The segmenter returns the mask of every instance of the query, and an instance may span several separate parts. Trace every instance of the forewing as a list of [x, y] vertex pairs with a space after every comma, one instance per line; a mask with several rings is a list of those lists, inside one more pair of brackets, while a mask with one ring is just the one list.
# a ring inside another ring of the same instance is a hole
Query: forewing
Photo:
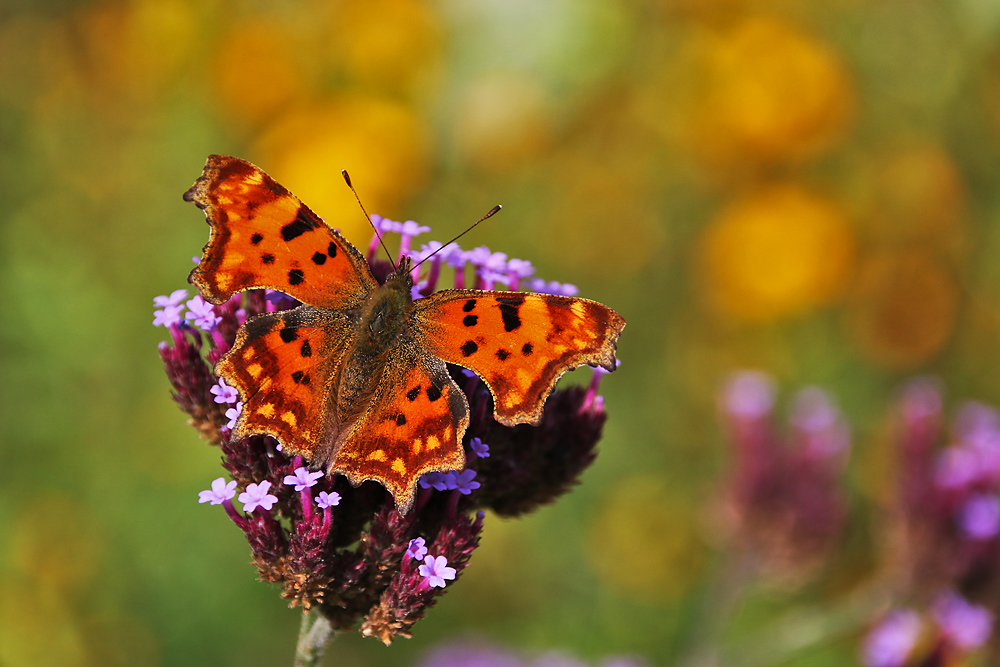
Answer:
[[211, 155], [203, 173], [184, 197], [204, 210], [211, 228], [210, 237], [198, 266], [191, 272], [189, 279], [209, 301], [218, 304], [240, 291], [253, 288], [273, 288], [312, 306], [341, 309], [357, 307], [378, 286], [363, 257], [351, 244], [288, 191], [256, 166], [234, 157]]
[[626, 322], [615, 311], [599, 303], [584, 299], [534, 293], [445, 290], [414, 302], [417, 337], [420, 344], [441, 359], [473, 370], [483, 378], [493, 395], [496, 419], [506, 425], [540, 422], [545, 400], [563, 372], [585, 364], [614, 369], [616, 342]]
[[236, 439], [252, 434], [264, 434], [276, 437], [288, 455], [299, 454], [311, 460], [323, 456], [338, 430], [335, 406], [336, 376], [346, 350], [350, 347], [356, 329], [345, 316], [336, 312], [301, 306], [293, 310], [262, 314], [252, 318], [240, 329], [234, 347], [216, 364], [215, 373], [240, 392], [244, 407], [232, 433]]
[[412, 505], [419, 477], [429, 472], [463, 469], [465, 461], [462, 439], [469, 423], [469, 408], [464, 394], [451, 378], [444, 363], [420, 354], [413, 346], [401, 345], [392, 351], [369, 411], [340, 436], [329, 470], [345, 475], [354, 485], [369, 479], [378, 481], [393, 494], [399, 513], [406, 514]]

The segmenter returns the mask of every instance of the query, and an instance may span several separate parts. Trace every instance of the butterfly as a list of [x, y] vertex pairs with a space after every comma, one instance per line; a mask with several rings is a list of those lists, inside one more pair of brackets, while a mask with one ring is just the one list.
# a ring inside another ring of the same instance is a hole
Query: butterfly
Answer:
[[261, 169], [241, 159], [213, 154], [184, 199], [204, 210], [212, 231], [199, 263], [188, 278], [206, 300], [219, 305], [243, 290], [267, 288], [285, 293], [302, 303], [293, 309], [256, 315], [240, 327], [233, 348], [215, 365], [215, 373], [239, 391], [244, 405], [230, 436], [236, 440], [252, 434], [267, 434], [280, 441], [286, 454], [303, 456], [314, 467], [346, 476], [353, 485], [375, 479], [393, 495], [398, 511], [404, 515], [412, 506], [419, 478], [430, 471], [460, 470], [466, 465], [462, 441], [470, 419], [467, 399], [447, 370], [449, 362], [478, 373], [493, 395], [495, 419], [505, 425], [540, 423], [545, 401], [563, 372], [587, 364], [614, 370], [616, 342], [626, 322], [616, 311], [596, 302], [579, 298], [511, 291], [445, 290], [412, 300], [412, 261], [405, 255], [381, 286], [361, 252]]

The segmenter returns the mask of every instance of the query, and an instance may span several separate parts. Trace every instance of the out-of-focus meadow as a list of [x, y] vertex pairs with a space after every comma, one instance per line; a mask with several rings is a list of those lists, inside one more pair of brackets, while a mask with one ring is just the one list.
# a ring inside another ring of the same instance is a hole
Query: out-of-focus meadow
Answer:
[[[599, 457], [570, 496], [517, 522], [488, 516], [482, 545], [461, 578], [408, 639], [387, 647], [354, 634], [336, 638], [327, 665], [411, 665], [439, 642], [474, 635], [528, 654], [560, 651], [593, 665], [608, 655], [637, 655], [652, 665], [695, 665], [707, 646], [720, 646], [732, 666], [856, 664], [862, 635], [884, 609], [852, 598], [887, 569], [880, 524], [895, 502], [891, 415], [899, 387], [912, 376], [932, 373], [942, 379], [949, 413], [960, 398], [1000, 404], [1000, 4], [986, 0], [839, 0], [805, 3], [771, 0], [401, 0], [339, 1], [131, 0], [34, 2], [10, 0], [0, 6], [0, 406], [0, 665], [270, 665], [290, 663], [300, 615], [255, 577], [244, 538], [219, 509], [197, 504], [197, 494], [221, 473], [218, 451], [201, 441], [171, 400], [156, 346], [168, 333], [152, 326], [152, 297], [181, 288], [209, 232], [202, 213], [180, 199], [212, 152], [241, 156], [261, 166], [357, 245], [367, 246], [371, 233], [337, 172], [347, 167], [368, 211], [432, 226], [431, 239], [446, 240], [500, 202], [505, 210], [462, 241], [530, 260], [542, 278], [578, 284], [581, 294], [614, 307], [629, 321], [618, 348], [623, 367], [602, 384], [609, 417]], [[823, 565], [791, 579], [766, 575], [733, 584], [735, 543], [721, 510], [732, 455], [718, 409], [718, 390], [729, 373], [747, 367], [773, 374], [783, 397], [809, 383], [823, 386], [851, 423], [852, 447], [843, 482], [852, 518]]]

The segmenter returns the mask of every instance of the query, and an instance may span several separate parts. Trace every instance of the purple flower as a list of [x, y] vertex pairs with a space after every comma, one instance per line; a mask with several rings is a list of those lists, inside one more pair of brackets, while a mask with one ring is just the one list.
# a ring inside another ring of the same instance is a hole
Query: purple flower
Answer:
[[427, 579], [430, 587], [439, 587], [444, 588], [446, 584], [444, 580], [455, 580], [456, 569], [447, 566], [448, 561], [445, 556], [440, 556], [434, 557], [429, 555], [424, 558], [424, 563], [418, 567], [418, 573]]
[[490, 456], [489, 451], [489, 446], [481, 441], [479, 437], [475, 437], [470, 440], [470, 448], [477, 457], [482, 458], [487, 458]]
[[960, 529], [965, 536], [977, 540], [988, 540], [1000, 533], [1000, 498], [993, 494], [981, 493], [973, 495], [959, 508], [957, 521]]
[[433, 488], [439, 491], [443, 491], [455, 488], [453, 477], [448, 473], [432, 472], [423, 476], [419, 481], [419, 485], [424, 489]]
[[184, 309], [184, 305], [166, 305], [163, 309], [154, 311], [154, 315], [153, 326], [159, 326], [170, 327], [179, 324], [183, 320], [182, 316]]
[[992, 630], [993, 616], [986, 608], [971, 604], [959, 595], [952, 592], [943, 596], [936, 601], [933, 607], [933, 614], [946, 641], [963, 651], [971, 651], [985, 644], [989, 638]]
[[251, 483], [247, 486], [246, 491], [240, 494], [238, 498], [239, 502], [244, 503], [243, 510], [246, 512], [253, 512], [258, 506], [265, 510], [270, 511], [273, 505], [277, 502], [278, 498], [268, 493], [271, 486], [270, 481], [265, 480], [257, 484]]
[[186, 289], [177, 289], [168, 296], [160, 296], [154, 297], [154, 304], [156, 307], [163, 308], [179, 305], [181, 301], [187, 298], [188, 293]]
[[462, 495], [469, 495], [474, 490], [481, 486], [479, 482], [474, 481], [476, 470], [467, 469], [457, 473], [452, 472], [453, 488], [458, 490]]
[[287, 485], [294, 485], [295, 492], [300, 492], [307, 488], [315, 485], [317, 480], [325, 474], [321, 471], [310, 472], [306, 467], [297, 467], [293, 475], [288, 475], [283, 478], [283, 483]]
[[397, 230], [401, 235], [413, 237], [423, 233], [430, 232], [431, 228], [428, 226], [421, 225], [413, 220], [408, 220], [400, 224]]
[[511, 275], [521, 279], [529, 277], [530, 275], [534, 273], [534, 268], [529, 260], [513, 258], [507, 261], [506, 268]]
[[419, 662], [417, 667], [525, 667], [525, 662], [508, 649], [488, 644], [478, 640], [464, 640], [447, 642], [439, 645], [431, 651]]
[[331, 493], [324, 491], [320, 491], [315, 501], [320, 508], [325, 509], [339, 505], [341, 498], [339, 494], [335, 492]]
[[203, 503], [208, 502], [212, 505], [219, 505], [235, 496], [236, 480], [226, 482], [225, 478], [221, 477], [214, 480], [211, 486], [211, 490], [199, 491], [199, 503]]
[[220, 377], [218, 383], [210, 388], [210, 392], [215, 396], [214, 403], [227, 404], [237, 403], [239, 399], [239, 395], [236, 389], [230, 386]]
[[798, 429], [803, 437], [805, 448], [808, 454], [820, 459], [829, 458], [847, 450], [850, 444], [850, 434], [847, 425], [841, 418], [839, 412], [827, 394], [819, 387], [808, 387], [798, 393], [794, 400], [791, 420], [794, 427]]
[[540, 278], [534, 278], [526, 282], [528, 289], [538, 293], [567, 296], [574, 296], [578, 294], [579, 290], [575, 285], [553, 281], [547, 282]]
[[226, 427], [232, 430], [235, 426], [237, 421], [242, 411], [243, 406], [243, 402], [237, 402], [234, 408], [226, 409], [225, 415], [229, 420]]
[[222, 318], [216, 315], [213, 305], [205, 301], [200, 295], [197, 295], [185, 303], [189, 311], [186, 315], [186, 319], [192, 320], [195, 326], [205, 331], [212, 331], [221, 322]]
[[724, 411], [736, 418], [758, 419], [770, 413], [773, 409], [775, 398], [775, 390], [773, 382], [770, 377], [763, 373], [754, 371], [744, 371], [731, 376], [723, 392], [722, 402]]
[[921, 630], [921, 621], [919, 615], [911, 610], [893, 610], [870, 632], [864, 641], [862, 649], [863, 660], [867, 667], [902, 667], [916, 644]]
[[422, 537], [417, 537], [410, 540], [406, 553], [406, 556], [418, 560], [423, 559], [427, 554], [428, 550], [425, 545], [425, 539]]

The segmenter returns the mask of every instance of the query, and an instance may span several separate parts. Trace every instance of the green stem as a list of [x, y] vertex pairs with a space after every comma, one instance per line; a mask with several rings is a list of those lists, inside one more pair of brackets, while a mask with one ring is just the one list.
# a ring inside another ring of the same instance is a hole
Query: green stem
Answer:
[[325, 647], [333, 632], [329, 620], [315, 608], [303, 613], [295, 656], [294, 667], [317, 667], [321, 661]]

